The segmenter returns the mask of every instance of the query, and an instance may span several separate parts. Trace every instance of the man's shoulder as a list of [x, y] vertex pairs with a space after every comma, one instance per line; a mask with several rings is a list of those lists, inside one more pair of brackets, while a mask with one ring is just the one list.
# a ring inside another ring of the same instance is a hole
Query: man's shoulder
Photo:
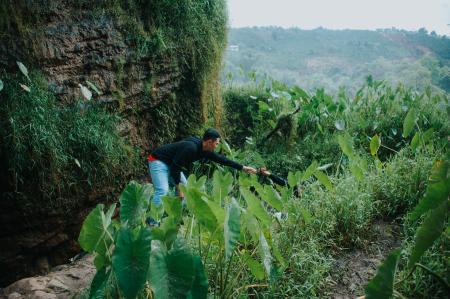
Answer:
[[201, 143], [201, 140], [197, 138], [189, 137], [178, 142], [182, 147], [191, 150], [195, 150], [197, 151]]

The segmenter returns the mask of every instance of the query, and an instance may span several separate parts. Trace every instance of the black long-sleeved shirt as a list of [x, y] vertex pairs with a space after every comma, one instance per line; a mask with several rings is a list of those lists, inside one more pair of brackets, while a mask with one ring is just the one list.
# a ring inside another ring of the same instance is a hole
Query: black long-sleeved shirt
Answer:
[[273, 182], [279, 185], [284, 186], [288, 186], [288, 183], [286, 179], [285, 181], [285, 179], [273, 174], [270, 174], [269, 177]]
[[151, 154], [152, 156], [168, 165], [170, 170], [170, 174], [173, 179], [175, 184], [179, 184], [180, 180], [180, 173], [182, 169], [190, 169], [193, 162], [202, 159], [211, 160], [220, 164], [234, 168], [242, 171], [243, 165], [228, 159], [224, 156], [214, 152], [206, 151], [202, 150], [202, 140], [197, 137], [190, 137], [178, 142], [164, 145], [154, 150]]

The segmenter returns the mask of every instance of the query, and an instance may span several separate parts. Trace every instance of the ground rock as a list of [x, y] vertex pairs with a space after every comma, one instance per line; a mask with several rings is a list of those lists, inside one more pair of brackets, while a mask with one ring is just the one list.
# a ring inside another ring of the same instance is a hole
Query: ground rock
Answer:
[[84, 289], [88, 288], [94, 276], [96, 271], [93, 265], [93, 256], [87, 255], [70, 264], [59, 266], [52, 269], [47, 275], [27, 278], [22, 279], [0, 290], [0, 298], [16, 299], [17, 298], [35, 298], [48, 299], [73, 298], [80, 294]]

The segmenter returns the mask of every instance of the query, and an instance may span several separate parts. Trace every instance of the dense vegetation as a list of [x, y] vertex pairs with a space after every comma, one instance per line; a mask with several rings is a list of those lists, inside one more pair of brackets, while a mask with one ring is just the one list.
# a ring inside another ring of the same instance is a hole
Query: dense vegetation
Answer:
[[[25, 66], [19, 62], [24, 74], [4, 75], [2, 82], [2, 103], [0, 110], [2, 129], [0, 135], [1, 145], [3, 193], [10, 194], [34, 195], [27, 200], [44, 209], [52, 209], [62, 205], [66, 207], [78, 204], [69, 200], [76, 195], [85, 193], [94, 186], [103, 187], [120, 184], [120, 177], [128, 177], [139, 168], [136, 150], [118, 134], [116, 127], [118, 115], [110, 113], [95, 103], [81, 100], [68, 106], [59, 106], [53, 92], [48, 89], [47, 82], [38, 73], [29, 74]], [[47, 202], [46, 206], [41, 204], [43, 199]]]
[[[245, 37], [249, 47], [239, 43], [241, 57], [230, 67], [234, 74], [222, 92], [224, 111], [216, 110], [220, 94], [216, 85], [225, 38], [226, 19], [224, 1], [98, 1], [94, 16], [112, 16], [127, 26], [136, 59], [149, 56], [156, 59], [173, 61], [173, 68], [185, 68], [199, 92], [204, 120], [213, 115], [224, 118], [222, 151], [231, 158], [255, 166], [267, 166], [270, 170], [287, 178], [288, 186], [274, 186], [264, 178], [232, 172], [217, 165], [207, 166], [199, 163], [183, 189], [186, 199], [186, 208], [172, 193], [164, 198], [162, 207], [151, 206], [152, 185], [131, 181], [120, 196], [120, 218], [113, 218], [117, 205], [98, 205], [86, 218], [78, 238], [81, 247], [95, 256], [96, 275], [89, 289], [80, 295], [92, 298], [243, 298], [254, 297], [277, 298], [324, 298], [330, 295], [330, 278], [336, 268], [336, 259], [349, 248], [365, 250], [377, 236], [374, 224], [380, 221], [399, 224], [402, 243], [386, 260], [367, 287], [355, 290], [355, 294], [370, 297], [447, 298], [449, 271], [449, 233], [448, 226], [450, 105], [448, 91], [449, 39], [424, 32], [412, 33], [398, 31], [360, 32], [342, 31], [337, 43], [331, 31], [320, 29], [309, 32], [274, 28], [241, 30], [256, 38]], [[21, 74], [1, 73], [0, 138], [1, 176], [8, 194], [35, 196], [35, 201], [50, 207], [72, 204], [61, 199], [77, 196], [92, 188], [116, 187], [139, 168], [134, 148], [117, 133], [116, 126], [121, 116], [105, 110], [92, 101], [90, 93], [82, 88], [85, 98], [67, 106], [59, 105], [44, 79], [17, 62]], [[26, 1], [17, 6], [8, 3], [0, 24], [2, 30], [15, 23], [20, 30], [46, 19], [46, 8], [52, 1], [38, 1], [35, 5]], [[248, 80], [235, 71], [240, 63], [245, 70], [258, 69], [276, 76], [290, 66], [285, 83], [266, 79], [253, 72]], [[156, 133], [167, 139], [197, 130], [197, 123], [183, 128], [161, 126]], [[154, 113], [168, 119], [175, 117], [179, 105], [156, 106]], [[297, 34], [307, 38], [297, 60], [293, 51]], [[406, 84], [390, 84], [399, 72], [418, 75], [413, 78], [401, 77]], [[149, 228], [145, 221], [148, 216], [161, 221], [161, 227]], [[377, 81], [370, 75], [358, 88], [354, 83], [368, 73], [387, 81]], [[303, 58], [316, 53], [320, 55], [313, 60], [311, 70]], [[367, 62], [371, 65], [353, 71], [340, 66], [361, 65]], [[329, 88], [312, 89], [323, 84], [324, 73], [329, 79]], [[78, 0], [75, 5], [85, 9], [91, 2]], [[382, 65], [383, 71], [373, 74], [371, 66]], [[284, 60], [271, 60], [266, 53], [274, 53]], [[239, 86], [231, 79], [240, 79], [251, 84]], [[312, 69], [319, 76], [307, 81]], [[38, 12], [30, 19], [22, 18], [31, 12]], [[275, 68], [265, 70], [263, 62]], [[347, 84], [350, 89], [337, 88]], [[125, 76], [118, 70], [118, 78]]]
[[430, 33], [423, 29], [415, 32], [393, 29], [372, 31], [366, 30], [330, 30], [319, 28], [314, 30], [288, 29], [273, 27], [247, 28], [231, 29], [229, 35], [229, 45], [239, 46], [239, 51], [227, 51], [223, 80], [231, 73], [234, 83], [247, 82], [247, 73], [256, 71], [258, 77], [268, 74], [272, 77], [285, 83], [298, 85], [309, 91], [313, 91], [316, 87], [324, 87], [329, 93], [336, 94], [342, 85], [352, 94], [363, 84], [365, 76], [371, 74], [378, 80], [385, 80], [393, 84], [401, 83], [421, 90], [430, 85], [446, 91], [450, 91], [450, 38]]
[[[153, 127], [152, 138], [159, 144], [195, 132], [208, 117], [213, 122], [218, 122], [221, 108], [218, 84], [219, 70], [226, 41], [226, 26], [227, 18], [225, 1], [133, 1], [109, 0], [89, 1], [79, 0], [69, 4], [73, 14], [84, 20], [111, 18], [123, 35], [128, 50], [126, 55], [114, 58], [116, 90], [109, 96], [119, 103], [116, 108], [106, 109], [98, 99], [100, 92], [90, 81], [81, 82], [93, 92], [92, 101], [78, 99], [67, 105], [58, 101], [55, 96], [55, 91], [41, 74], [34, 72], [26, 77], [18, 71], [18, 64], [10, 57], [6, 57], [10, 66], [0, 69], [0, 78], [4, 87], [0, 109], [2, 130], [0, 134], [0, 150], [2, 189], [11, 198], [25, 198], [28, 202], [45, 198], [70, 204], [78, 195], [95, 186], [96, 190], [108, 190], [113, 186], [122, 185], [129, 177], [143, 171], [144, 167], [136, 153], [145, 152], [150, 149], [138, 149], [118, 134], [117, 127], [121, 120], [138, 111], [149, 110], [154, 123], [161, 124]], [[0, 20], [0, 35], [7, 45], [14, 39], [21, 38], [24, 52], [33, 53], [30, 36], [43, 34], [43, 29], [54, 16], [54, 11], [63, 4], [56, 1], [40, 0], [36, 1], [2, 1], [3, 7]], [[124, 111], [124, 92], [130, 86], [126, 67], [135, 64], [155, 64], [151, 75], [146, 79], [144, 91], [139, 100], [140, 107], [133, 107], [134, 111]], [[170, 95], [159, 105], [153, 105], [152, 90], [157, 88], [155, 81], [160, 72], [179, 72], [188, 79], [179, 89], [170, 91]], [[29, 69], [33, 70], [39, 63], [30, 56], [21, 57]], [[25, 84], [30, 90], [23, 90], [19, 84]], [[161, 70], [163, 64], [167, 69]]]
[[[272, 297], [316, 298], [329, 296], [329, 278], [335, 267], [335, 260], [345, 248], [365, 248], [376, 236], [373, 226], [376, 221], [396, 222], [401, 225], [402, 255], [396, 250], [366, 290], [367, 298], [392, 295], [394, 280], [388, 278], [399, 259], [410, 263], [400, 262], [395, 285], [395, 295], [415, 298], [445, 298], [448, 290], [445, 281], [448, 276], [448, 234], [441, 231], [447, 222], [449, 185], [448, 136], [450, 131], [448, 94], [433, 93], [430, 88], [422, 93], [369, 78], [354, 98], [342, 93], [337, 97], [329, 96], [322, 88], [311, 95], [295, 85], [291, 87], [275, 81], [244, 87], [231, 87], [224, 92], [226, 127], [232, 149], [225, 142], [221, 149], [234, 159], [257, 166], [267, 165], [271, 170], [287, 176], [289, 187], [273, 186], [255, 176], [231, 173], [217, 165], [209, 168], [199, 165], [185, 187], [187, 206], [184, 210], [179, 200], [167, 195], [161, 208], [150, 207], [151, 186], [132, 182], [120, 196], [120, 221], [111, 219], [113, 205], [106, 213], [103, 206], [97, 207], [87, 218], [80, 234], [80, 243], [85, 250], [95, 253], [98, 271], [88, 296], [109, 296], [170, 298], [174, 297], [203, 298], [207, 296], [226, 298]], [[415, 237], [421, 214], [430, 215], [439, 222], [428, 226], [426, 219]], [[163, 221], [160, 228], [148, 228], [144, 221], [148, 215]], [[439, 202], [443, 205], [437, 218], [433, 209]], [[424, 243], [421, 236], [435, 230]], [[417, 206], [413, 217], [407, 214]], [[365, 293], [360, 288], [354, 295]], [[410, 266], [420, 261], [422, 266]]]

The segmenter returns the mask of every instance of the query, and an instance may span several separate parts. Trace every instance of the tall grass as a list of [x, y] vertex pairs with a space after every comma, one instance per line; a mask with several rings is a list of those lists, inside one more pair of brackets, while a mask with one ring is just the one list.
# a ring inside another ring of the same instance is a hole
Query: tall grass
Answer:
[[31, 77], [31, 82], [26, 83], [31, 91], [27, 92], [18, 85], [23, 81], [16, 76], [7, 76], [3, 80], [6, 88], [2, 91], [2, 102], [0, 106], [1, 124], [2, 130], [0, 134], [1, 146], [1, 160], [3, 161], [2, 176], [7, 178], [6, 190], [10, 192], [23, 192], [28, 194], [30, 199], [40, 200], [45, 198], [58, 199], [73, 197], [74, 193], [93, 188], [100, 189], [112, 184], [117, 184], [137, 169], [137, 158], [135, 150], [117, 133], [116, 126], [120, 118], [89, 102], [80, 101], [68, 106], [60, 106], [41, 75], [35, 73]]

